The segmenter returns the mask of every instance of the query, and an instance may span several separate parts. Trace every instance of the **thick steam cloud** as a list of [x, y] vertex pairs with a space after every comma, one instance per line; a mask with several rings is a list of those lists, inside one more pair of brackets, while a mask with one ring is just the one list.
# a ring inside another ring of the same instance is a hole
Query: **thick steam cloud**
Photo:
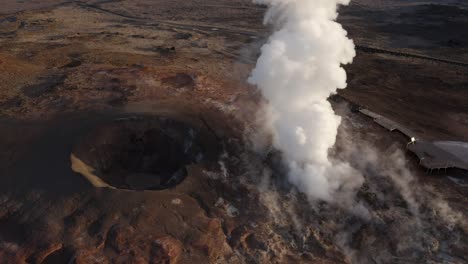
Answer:
[[348, 4], [350, 0], [253, 0], [259, 4], [266, 4], [269, 8], [264, 21], [275, 26], [276, 30], [265, 45], [250, 78], [249, 82], [258, 86], [267, 102], [264, 111], [267, 129], [272, 133], [274, 147], [282, 151], [285, 163], [289, 170], [289, 180], [312, 199], [320, 199], [328, 201], [336, 199], [338, 193], [350, 193], [362, 184], [362, 177], [350, 176], [357, 173], [346, 163], [331, 160], [328, 155], [329, 149], [334, 146], [341, 119], [336, 115], [327, 99], [339, 89], [346, 88], [346, 73], [341, 65], [351, 63], [355, 55], [354, 43], [347, 37], [347, 33], [336, 20], [338, 15], [337, 10], [340, 5]]

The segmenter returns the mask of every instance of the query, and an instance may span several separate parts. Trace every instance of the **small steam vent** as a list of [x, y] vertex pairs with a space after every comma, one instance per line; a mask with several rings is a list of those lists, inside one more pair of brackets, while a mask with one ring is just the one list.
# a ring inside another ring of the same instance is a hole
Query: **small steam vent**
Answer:
[[75, 147], [71, 157], [73, 170], [83, 175], [96, 187], [107, 187], [131, 190], [159, 190], [173, 187], [182, 182], [188, 175], [187, 166], [202, 163], [216, 157], [220, 147], [213, 136], [186, 123], [163, 117], [132, 117], [113, 120], [113, 121], [99, 126], [80, 142]]

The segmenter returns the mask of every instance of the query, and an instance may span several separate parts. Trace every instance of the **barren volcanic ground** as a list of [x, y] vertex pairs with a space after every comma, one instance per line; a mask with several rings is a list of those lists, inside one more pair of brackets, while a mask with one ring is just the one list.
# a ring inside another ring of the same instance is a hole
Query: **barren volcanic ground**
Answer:
[[256, 89], [246, 83], [247, 78], [271, 29], [262, 25], [265, 8], [244, 0], [159, 0], [84, 0], [78, 1], [58, 0], [36, 1], [2, 0], [0, 6], [0, 263], [468, 263], [467, 188], [449, 181], [444, 175], [427, 175], [405, 149], [406, 140], [402, 135], [389, 132], [353, 110], [357, 104], [397, 121], [426, 139], [468, 140], [468, 48], [468, 10], [465, 1], [378, 1], [356, 0], [350, 6], [341, 8], [339, 19], [359, 47], [354, 64], [346, 66], [349, 86], [330, 101], [343, 120], [335, 147], [330, 153], [331, 157], [348, 161], [364, 174], [365, 182], [355, 197], [356, 211], [334, 204], [309, 200], [288, 183], [277, 152], [270, 148], [268, 137], [253, 137], [257, 131], [254, 117], [263, 99]]

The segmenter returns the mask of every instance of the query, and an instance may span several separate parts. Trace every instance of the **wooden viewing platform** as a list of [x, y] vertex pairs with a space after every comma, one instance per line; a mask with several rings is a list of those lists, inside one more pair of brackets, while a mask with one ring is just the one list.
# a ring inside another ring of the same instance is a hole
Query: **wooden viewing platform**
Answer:
[[[422, 139], [416, 138], [416, 134], [409, 129], [396, 122], [371, 111], [367, 109], [359, 109], [360, 113], [370, 117], [379, 125], [391, 131], [397, 130], [406, 136], [407, 136], [410, 141], [407, 146], [407, 149], [414, 153], [420, 159], [420, 165], [428, 169], [441, 169], [456, 168], [466, 170], [468, 171], [468, 142], [450, 141], [429, 141]], [[415, 141], [411, 141], [414, 137]]]

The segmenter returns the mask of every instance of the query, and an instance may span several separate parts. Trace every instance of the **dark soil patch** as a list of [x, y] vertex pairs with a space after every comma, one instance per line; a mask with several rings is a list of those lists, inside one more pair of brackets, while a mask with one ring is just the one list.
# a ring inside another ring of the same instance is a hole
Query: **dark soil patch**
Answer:
[[52, 74], [54, 75], [50, 75], [43, 77], [40, 78], [38, 83], [24, 87], [23, 88], [22, 90], [24, 94], [28, 97], [33, 98], [39, 97], [47, 93], [53, 92], [56, 88], [58, 86], [62, 84], [66, 78], [66, 75], [62, 74]]
[[164, 84], [168, 84], [176, 88], [181, 88], [185, 87], [192, 88], [195, 86], [195, 81], [193, 77], [192, 76], [185, 73], [178, 73], [174, 76], [162, 79], [162, 81]]

